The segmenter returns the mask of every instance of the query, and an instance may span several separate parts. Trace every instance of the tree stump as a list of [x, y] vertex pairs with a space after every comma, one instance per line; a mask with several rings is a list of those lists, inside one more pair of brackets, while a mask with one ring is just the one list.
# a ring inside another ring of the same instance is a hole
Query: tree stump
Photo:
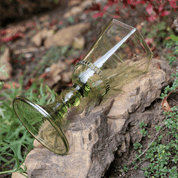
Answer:
[[[151, 64], [147, 73], [134, 79], [134, 80], [124, 86], [121, 91], [116, 94], [105, 99], [105, 102], [101, 102], [100, 106], [95, 107], [88, 116], [78, 115], [82, 118], [80, 122], [77, 121], [73, 127], [69, 131], [73, 138], [73, 144], [68, 155], [61, 156], [54, 153], [43, 147], [35, 141], [36, 148], [31, 151], [27, 156], [25, 162], [29, 178], [58, 178], [56, 177], [65, 178], [101, 178], [109, 167], [114, 158], [114, 154], [117, 150], [117, 153], [127, 151], [127, 147], [130, 142], [130, 137], [125, 132], [128, 126], [127, 121], [129, 119], [130, 115], [138, 111], [144, 113], [145, 108], [151, 105], [152, 102], [160, 97], [161, 90], [171, 82], [171, 76], [172, 70], [165, 61], [153, 59]], [[137, 141], [140, 137], [139, 134], [134, 136]], [[138, 118], [141, 122], [144, 118]], [[143, 113], [142, 117], [144, 117]]]

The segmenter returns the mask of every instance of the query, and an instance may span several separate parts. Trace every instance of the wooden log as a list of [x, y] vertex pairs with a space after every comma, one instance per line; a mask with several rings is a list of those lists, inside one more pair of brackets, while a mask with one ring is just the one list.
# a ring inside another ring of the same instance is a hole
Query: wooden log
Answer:
[[[126, 132], [128, 125], [127, 121], [131, 122], [129, 119], [130, 115], [139, 111], [144, 113], [145, 108], [151, 105], [152, 102], [160, 97], [161, 90], [171, 82], [170, 74], [172, 73], [172, 70], [165, 61], [158, 60], [154, 59], [151, 64], [147, 73], [134, 79], [134, 80], [124, 86], [121, 91], [109, 96], [98, 106], [93, 109], [88, 116], [79, 115], [80, 119], [73, 126], [68, 132], [72, 137], [73, 141], [73, 145], [72, 145], [68, 155], [63, 156], [55, 154], [44, 147], [40, 147], [39, 143], [35, 142], [36, 148], [31, 151], [27, 156], [25, 162], [29, 178], [54, 178], [58, 177], [65, 178], [99, 178], [103, 176], [113, 160], [114, 160], [114, 153], [120, 151], [121, 153], [127, 151], [127, 146], [130, 142], [130, 137]], [[159, 69], [157, 66], [159, 63]]]

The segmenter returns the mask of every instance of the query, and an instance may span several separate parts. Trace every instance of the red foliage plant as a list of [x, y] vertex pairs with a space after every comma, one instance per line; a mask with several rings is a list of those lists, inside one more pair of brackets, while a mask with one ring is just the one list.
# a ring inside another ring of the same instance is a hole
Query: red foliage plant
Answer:
[[4, 42], [12, 41], [20, 37], [24, 37], [24, 34], [20, 33], [16, 32], [18, 33], [16, 33], [13, 35], [9, 37], [2, 38], [1, 41]]
[[[171, 13], [169, 12], [171, 11], [167, 10], [168, 5], [170, 8], [168, 9], [173, 9], [175, 12], [178, 8], [178, 6], [177, 4], [178, 0], [122, 0], [123, 6], [124, 4], [123, 8], [131, 6], [130, 7], [133, 9], [139, 8], [142, 4], [142, 6], [145, 5], [147, 14], [145, 15], [142, 14], [143, 17], [144, 15], [146, 20], [151, 21], [155, 21], [158, 17], [160, 18], [166, 16], [167, 16]], [[93, 3], [91, 7], [86, 11], [86, 13], [90, 11], [98, 11], [97, 13], [93, 15], [93, 18], [101, 17], [105, 14], [106, 14], [109, 7], [114, 6], [115, 8], [115, 12], [113, 13], [117, 15], [110, 14], [111, 16], [115, 18], [119, 17], [120, 13], [119, 2], [118, 0], [107, 0], [107, 4], [103, 7], [101, 7], [101, 3]], [[141, 13], [143, 13], [142, 11]]]

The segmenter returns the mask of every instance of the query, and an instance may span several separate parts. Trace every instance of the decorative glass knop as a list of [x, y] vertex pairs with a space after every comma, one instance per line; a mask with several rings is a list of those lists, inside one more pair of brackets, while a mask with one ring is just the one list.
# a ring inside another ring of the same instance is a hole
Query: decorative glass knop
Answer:
[[96, 41], [83, 60], [76, 65], [72, 78], [73, 86], [56, 97], [54, 103], [46, 106], [41, 106], [36, 104], [21, 96], [15, 98], [13, 102], [13, 107], [18, 117], [23, 124], [32, 135], [47, 148], [55, 153], [63, 155], [67, 154], [73, 143], [71, 136], [68, 132], [70, 129], [72, 124], [80, 118], [76, 116], [83, 111], [86, 115], [89, 111], [88, 106], [94, 101], [101, 100], [108, 93], [122, 88], [123, 86], [134, 78], [146, 72], [152, 57], [152, 53], [141, 35], [137, 29], [114, 19], [107, 24], [107, 25], [101, 33]]

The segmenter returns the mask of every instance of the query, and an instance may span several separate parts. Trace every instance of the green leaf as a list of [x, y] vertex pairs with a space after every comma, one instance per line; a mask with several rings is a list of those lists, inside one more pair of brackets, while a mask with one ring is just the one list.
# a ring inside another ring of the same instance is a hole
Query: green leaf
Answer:
[[71, 23], [72, 25], [74, 22], [74, 18], [71, 16], [67, 18], [67, 21]]
[[178, 36], [172, 35], [170, 36], [171, 40], [172, 40], [177, 42], [178, 40]]

